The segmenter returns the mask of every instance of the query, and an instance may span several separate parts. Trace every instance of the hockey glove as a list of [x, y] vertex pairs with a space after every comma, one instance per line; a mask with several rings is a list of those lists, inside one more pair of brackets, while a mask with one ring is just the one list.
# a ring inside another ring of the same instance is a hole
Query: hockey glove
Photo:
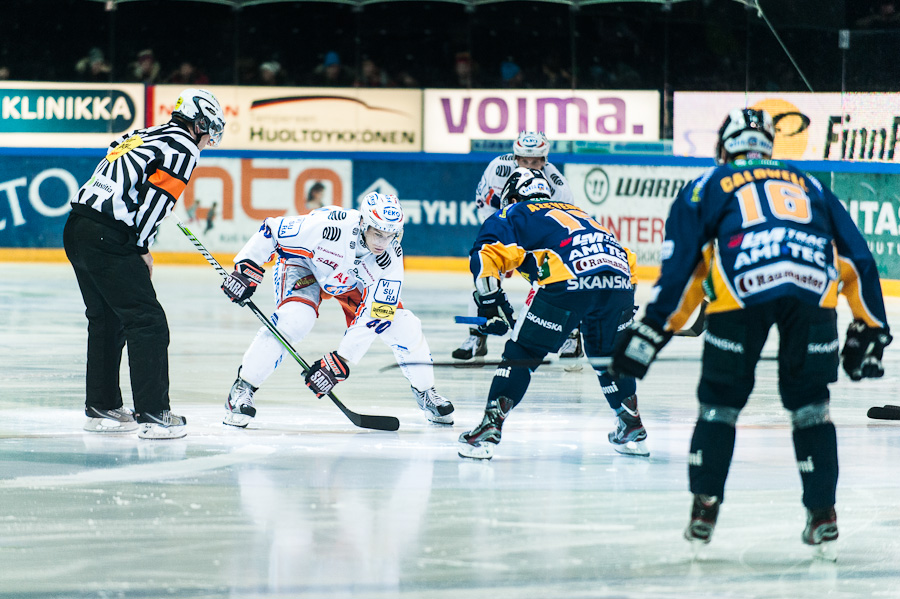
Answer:
[[479, 326], [477, 330], [483, 335], [504, 335], [511, 327], [515, 326], [514, 312], [502, 288], [492, 293], [484, 295], [475, 292], [474, 296], [478, 309], [478, 316], [486, 318], [487, 322], [483, 325]]
[[263, 279], [264, 269], [250, 260], [243, 260], [236, 263], [234, 272], [226, 278], [221, 287], [227, 296], [234, 302], [242, 302], [251, 296]]
[[673, 334], [665, 331], [654, 323], [646, 321], [635, 321], [622, 331], [618, 337], [612, 357], [612, 362], [609, 368], [610, 374], [614, 376], [629, 376], [641, 379], [645, 376], [650, 365], [654, 360], [659, 352], [668, 342]]
[[337, 383], [345, 380], [349, 375], [349, 365], [335, 352], [328, 353], [319, 361], [311, 365], [310, 369], [306, 372], [305, 381], [306, 385], [320, 398], [330, 393]]
[[892, 337], [887, 328], [871, 328], [864, 321], [857, 319], [850, 324], [847, 331], [845, 343], [841, 353], [843, 368], [853, 381], [858, 381], [864, 378], [881, 378], [884, 374], [882, 359], [884, 348], [892, 343]]

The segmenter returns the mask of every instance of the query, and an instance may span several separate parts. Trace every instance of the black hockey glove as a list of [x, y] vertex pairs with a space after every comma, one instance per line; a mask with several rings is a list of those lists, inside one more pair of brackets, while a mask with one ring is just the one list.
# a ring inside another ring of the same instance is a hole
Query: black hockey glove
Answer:
[[243, 260], [235, 264], [235, 271], [225, 279], [221, 288], [232, 301], [240, 303], [247, 299], [251, 296], [263, 279], [264, 269], [250, 260]]
[[673, 334], [665, 331], [654, 323], [646, 321], [634, 321], [617, 338], [609, 371], [614, 376], [629, 376], [641, 379], [645, 376], [650, 365], [654, 360], [659, 352], [668, 342]]
[[305, 376], [305, 384], [320, 398], [330, 393], [337, 383], [346, 380], [349, 375], [349, 365], [335, 352], [328, 353], [319, 361], [311, 365]]
[[479, 326], [477, 330], [483, 335], [504, 335], [510, 328], [515, 326], [514, 313], [505, 293], [501, 288], [494, 292], [486, 295], [481, 295], [477, 292], [473, 293], [478, 309], [478, 316], [486, 318], [487, 322], [483, 325]]
[[884, 374], [882, 360], [884, 348], [892, 343], [892, 337], [887, 328], [870, 328], [864, 321], [856, 319], [850, 324], [847, 331], [845, 343], [841, 352], [843, 368], [853, 381], [858, 381], [864, 378], [881, 378]]

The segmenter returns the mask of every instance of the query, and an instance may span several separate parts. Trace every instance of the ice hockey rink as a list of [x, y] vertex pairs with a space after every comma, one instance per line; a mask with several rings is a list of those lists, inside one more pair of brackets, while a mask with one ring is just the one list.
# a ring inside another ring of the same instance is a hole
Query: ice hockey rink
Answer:
[[[257, 419], [245, 430], [222, 426], [223, 405], [242, 355], [260, 325], [250, 311], [226, 301], [217, 274], [199, 258], [196, 266], [157, 263], [154, 280], [169, 323], [172, 410], [187, 416], [189, 435], [182, 440], [142, 441], [134, 435], [104, 436], [82, 432], [86, 325], [81, 298], [68, 263], [0, 264], [0, 357], [0, 598], [440, 598], [610, 598], [900, 598], [900, 422], [868, 420], [869, 406], [899, 403], [900, 343], [887, 349], [885, 379], [854, 384], [844, 375], [832, 388], [832, 416], [838, 431], [841, 472], [838, 491], [838, 562], [815, 560], [799, 539], [805, 520], [788, 416], [779, 405], [774, 361], [761, 361], [754, 393], [739, 421], [736, 450], [717, 530], [704, 555], [695, 560], [681, 534], [688, 520], [687, 453], [697, 409], [695, 394], [703, 338], [674, 338], [638, 389], [651, 457], [618, 456], [606, 440], [614, 419], [590, 367], [571, 373], [556, 361], [537, 371], [527, 396], [507, 421], [494, 460], [476, 463], [456, 456], [457, 435], [479, 423], [494, 368], [436, 368], [437, 390], [456, 404], [455, 426], [427, 424], [387, 347], [377, 342], [334, 393], [355, 412], [398, 416], [401, 426], [397, 433], [357, 429], [328, 399], [317, 400], [304, 385], [299, 365], [286, 361], [256, 395]], [[451, 316], [464, 313], [471, 282], [463, 273], [408, 272], [403, 302], [421, 318], [435, 359], [446, 362], [467, 333]], [[296, 348], [308, 362], [337, 347], [344, 325], [335, 302], [326, 302], [312, 334]], [[267, 312], [273, 307], [268, 279], [253, 300]], [[524, 281], [506, 281], [514, 305], [525, 297]], [[503, 342], [492, 337], [488, 360], [498, 359]], [[889, 316], [898, 323], [900, 300], [888, 299]], [[763, 357], [773, 357], [777, 334], [773, 331]], [[127, 363], [122, 370], [123, 390], [130, 406]], [[842, 337], [850, 314], [842, 307], [840, 325]], [[638, 303], [648, 297], [649, 283], [638, 289]]]

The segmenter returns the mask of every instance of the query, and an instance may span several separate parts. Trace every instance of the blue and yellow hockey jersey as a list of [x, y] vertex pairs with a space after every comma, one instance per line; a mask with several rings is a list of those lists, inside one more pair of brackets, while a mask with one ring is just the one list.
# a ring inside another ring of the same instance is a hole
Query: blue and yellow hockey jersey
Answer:
[[517, 269], [528, 279], [544, 285], [596, 275], [619, 275], [624, 284], [630, 288], [635, 257], [631, 251], [621, 246], [613, 234], [580, 209], [569, 203], [547, 199], [515, 203], [485, 220], [470, 254], [470, 269], [476, 279], [486, 277], [503, 278], [504, 273]]
[[706, 313], [730, 311], [791, 296], [811, 305], [834, 309], [839, 291], [846, 296], [853, 315], [873, 327], [887, 326], [876, 263], [862, 235], [834, 194], [816, 179], [788, 164], [770, 160], [741, 160], [710, 169], [707, 173], [683, 189], [672, 205], [666, 225], [661, 274], [654, 290], [654, 300], [646, 309], [646, 317], [671, 331], [680, 330], [705, 295], [711, 299]]

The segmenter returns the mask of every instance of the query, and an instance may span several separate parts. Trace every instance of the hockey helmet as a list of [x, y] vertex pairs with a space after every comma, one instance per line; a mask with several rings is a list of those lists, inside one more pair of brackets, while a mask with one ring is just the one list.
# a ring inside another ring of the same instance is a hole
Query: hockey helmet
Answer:
[[551, 199], [551, 187], [545, 176], [541, 170], [522, 167], [517, 167], [508, 179], [501, 193], [500, 202], [500, 210], [504, 209], [509, 205], [517, 202], [542, 199]]
[[400, 234], [403, 230], [404, 220], [404, 214], [399, 200], [396, 195], [371, 192], [364, 196], [361, 201], [359, 210], [362, 216], [363, 233], [369, 226], [386, 233]]
[[734, 109], [728, 115], [719, 130], [715, 156], [717, 163], [723, 164], [735, 156], [743, 154], [756, 153], [763, 155], [768, 158], [772, 156], [775, 133], [773, 118], [764, 110], [748, 109]]
[[183, 90], [177, 101], [171, 116], [179, 118], [186, 122], [196, 125], [201, 134], [210, 134], [209, 145], [217, 147], [221, 141], [225, 126], [224, 113], [218, 101], [212, 93], [206, 90], [193, 88]]
[[519, 133], [517, 138], [513, 145], [513, 152], [514, 156], [532, 157], [541, 157], [545, 158], [549, 155], [550, 145], [548, 138], [541, 132], [528, 132], [524, 131]]

